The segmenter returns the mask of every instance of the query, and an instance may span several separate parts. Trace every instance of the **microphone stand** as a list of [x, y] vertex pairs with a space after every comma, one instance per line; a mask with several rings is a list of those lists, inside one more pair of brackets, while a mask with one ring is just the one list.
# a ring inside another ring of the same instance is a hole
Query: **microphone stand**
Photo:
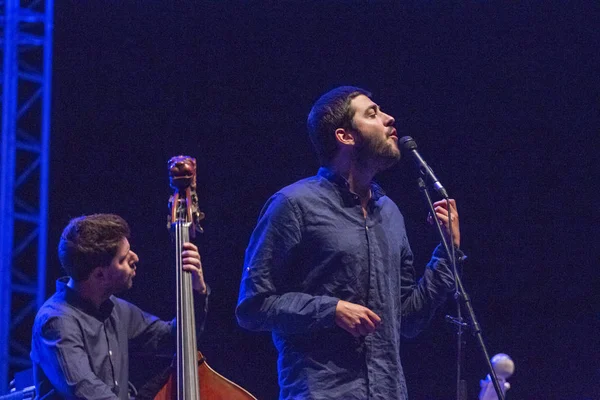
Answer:
[[[423, 178], [419, 177], [418, 182], [419, 189], [423, 194], [425, 198], [439, 235], [446, 252], [451, 258], [452, 266], [456, 289], [455, 296], [457, 303], [457, 319], [446, 315], [446, 319], [458, 327], [457, 336], [457, 400], [466, 400], [466, 389], [463, 381], [461, 384], [461, 370], [463, 354], [463, 328], [470, 327], [477, 340], [486, 362], [492, 379], [493, 385], [499, 400], [504, 400], [505, 398], [497, 377], [491, 363], [490, 359], [482, 334], [481, 328], [476, 318], [469, 296], [465, 290], [456, 266], [455, 250], [453, 240], [450, 248], [443, 233], [441, 225], [436, 215], [431, 198], [428, 191]], [[461, 301], [465, 306], [470, 323], [464, 323], [461, 314]], [[446, 196], [445, 200], [448, 204], [449, 228], [450, 234], [452, 234], [452, 225], [449, 200]]]

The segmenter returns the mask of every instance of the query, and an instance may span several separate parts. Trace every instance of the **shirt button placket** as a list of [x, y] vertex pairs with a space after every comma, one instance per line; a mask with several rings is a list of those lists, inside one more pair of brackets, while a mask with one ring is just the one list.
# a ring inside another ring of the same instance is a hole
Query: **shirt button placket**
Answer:
[[[372, 351], [372, 335], [367, 335], [365, 338], [365, 358], [367, 374], [367, 386], [366, 391], [367, 399], [371, 399], [373, 397], [372, 390], [373, 384], [375, 379], [372, 373], [371, 363]], [[368, 217], [365, 217], [365, 231], [367, 248], [368, 266], [368, 276], [367, 297], [365, 300], [365, 304], [368, 308], [372, 308], [369, 303], [372, 298], [371, 292], [373, 279], [372, 278], [373, 273], [372, 264], [372, 254], [370, 234], [368, 223]]]
[[114, 381], [115, 388], [118, 394], [119, 386], [118, 381], [115, 377], [116, 373], [115, 372], [115, 366], [113, 360], [113, 353], [111, 348], [110, 347], [110, 340], [109, 338], [107, 324], [108, 326], [108, 321], [105, 321], [103, 325], [104, 327], [104, 331], [105, 333], [108, 346], [108, 353], [113, 377]]

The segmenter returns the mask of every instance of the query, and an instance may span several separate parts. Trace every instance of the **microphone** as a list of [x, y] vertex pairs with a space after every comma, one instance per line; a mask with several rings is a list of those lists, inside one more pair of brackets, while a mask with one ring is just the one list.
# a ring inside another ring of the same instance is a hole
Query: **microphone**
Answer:
[[448, 199], [448, 195], [445, 189], [434, 174], [432, 170], [429, 166], [423, 159], [420, 155], [417, 150], [417, 145], [413, 138], [409, 136], [406, 136], [399, 139], [400, 146], [402, 154], [411, 154], [419, 170], [423, 176], [431, 182], [433, 187], [444, 199]]

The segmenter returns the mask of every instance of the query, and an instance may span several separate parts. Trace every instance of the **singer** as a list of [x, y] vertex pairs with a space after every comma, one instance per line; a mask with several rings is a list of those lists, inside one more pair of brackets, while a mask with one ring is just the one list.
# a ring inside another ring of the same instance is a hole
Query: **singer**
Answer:
[[[413, 265], [413, 256], [406, 234], [403, 217], [396, 205], [373, 180], [375, 175], [395, 164], [401, 158], [394, 118], [381, 110], [371, 99], [371, 94], [357, 87], [343, 86], [332, 90], [318, 99], [308, 117], [308, 132], [321, 164], [318, 174], [285, 187], [271, 197], [263, 208], [247, 249], [236, 314], [240, 326], [255, 331], [271, 331], [274, 343], [279, 353], [278, 368], [280, 399], [403, 399], [407, 399], [407, 390], [400, 360], [400, 335], [411, 337], [420, 332], [454, 287], [449, 258], [440, 245], [435, 249], [423, 276], [417, 280]], [[435, 202], [435, 210], [449, 241], [447, 202]], [[454, 200], [450, 200], [454, 243], [458, 249], [460, 242], [458, 214]]]

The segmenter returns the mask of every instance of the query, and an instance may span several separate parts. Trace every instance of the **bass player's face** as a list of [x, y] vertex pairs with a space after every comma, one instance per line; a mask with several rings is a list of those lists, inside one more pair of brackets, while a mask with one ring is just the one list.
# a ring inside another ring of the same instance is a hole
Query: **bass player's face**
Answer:
[[136, 264], [139, 260], [137, 254], [131, 250], [129, 241], [125, 238], [123, 238], [116, 253], [106, 271], [106, 283], [111, 293], [120, 293], [132, 287], [133, 280], [136, 274]]

